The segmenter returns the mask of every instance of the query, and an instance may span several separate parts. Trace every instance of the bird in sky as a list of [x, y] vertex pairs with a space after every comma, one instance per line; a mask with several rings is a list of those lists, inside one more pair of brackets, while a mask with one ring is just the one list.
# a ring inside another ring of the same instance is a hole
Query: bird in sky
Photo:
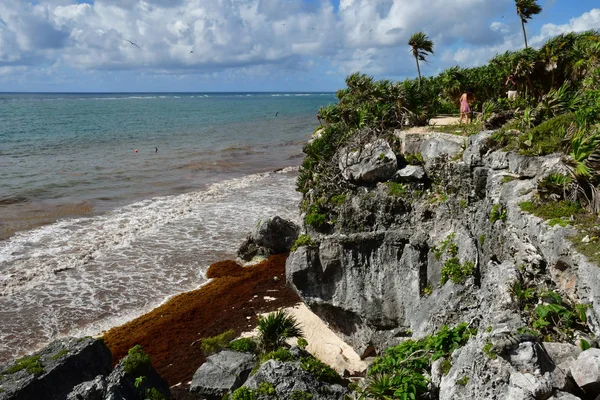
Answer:
[[132, 45], [136, 47], [141, 50], [141, 48], [135, 43], [127, 39], [122, 39], [128, 42]]
[[276, 112], [275, 116], [277, 117], [279, 113], [280, 112]]
[[191, 49], [190, 54], [194, 53], [193, 49], [192, 51]]
[[156, 146], [155, 148], [155, 152], [157, 153], [158, 152], [158, 148]]

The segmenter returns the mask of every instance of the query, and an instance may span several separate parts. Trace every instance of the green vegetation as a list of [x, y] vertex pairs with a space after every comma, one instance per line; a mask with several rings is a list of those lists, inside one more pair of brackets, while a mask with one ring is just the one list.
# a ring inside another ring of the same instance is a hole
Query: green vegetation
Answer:
[[313, 399], [313, 395], [309, 393], [302, 391], [298, 390], [294, 390], [296, 391], [293, 391], [290, 397], [290, 400], [311, 400]]
[[302, 337], [299, 337], [297, 340], [297, 346], [302, 349], [305, 349], [308, 345], [308, 343], [306, 339]]
[[279, 361], [284, 362], [290, 361], [294, 359], [294, 357], [290, 350], [284, 347], [281, 347], [274, 350], [264, 354], [261, 358], [261, 360], [263, 363], [271, 359]]
[[445, 358], [440, 365], [440, 371], [444, 376], [448, 374], [452, 367], [452, 363], [450, 358]]
[[492, 342], [489, 341], [488, 340], [482, 349], [483, 353], [487, 355], [490, 359], [495, 359], [497, 358], [497, 354], [494, 351]]
[[509, 175], [502, 177], [501, 183], [507, 183], [515, 180], [516, 178], [512, 176], [507, 176]]
[[64, 349], [62, 350], [61, 350], [51, 357], [52, 360], [56, 360], [69, 353], [68, 350]]
[[150, 388], [146, 390], [145, 395], [145, 399], [150, 400], [166, 400], [162, 393], [155, 388]]
[[433, 290], [432, 285], [430, 284], [424, 288], [423, 291], [423, 296], [428, 296], [432, 294]]
[[45, 371], [41, 361], [39, 355], [34, 355], [32, 356], [26, 356], [16, 360], [15, 364], [11, 367], [2, 372], [5, 374], [13, 374], [22, 370], [26, 370], [30, 374], [37, 375], [42, 375]]
[[441, 273], [441, 277], [440, 284], [443, 285], [449, 280], [456, 284], [464, 283], [468, 277], [473, 275], [475, 270], [475, 266], [473, 262], [467, 260], [465, 263], [461, 264], [458, 257], [452, 257], [445, 262], [442, 268]]
[[256, 400], [256, 396], [254, 392], [254, 391], [243, 386], [234, 391], [231, 396], [231, 400]]
[[405, 160], [408, 165], [415, 165], [415, 166], [424, 164], [424, 160], [421, 153], [417, 152], [418, 153], [410, 154], [406, 154], [405, 156]]
[[311, 236], [307, 234], [300, 234], [298, 238], [294, 243], [292, 246], [290, 251], [294, 251], [303, 246], [309, 246], [307, 247], [313, 246], [316, 244], [313, 240]]
[[139, 388], [143, 383], [146, 379], [146, 376], [137, 376], [139, 377], [135, 378], [134, 385], [135, 388]]
[[231, 342], [228, 347], [233, 351], [254, 353], [257, 348], [257, 344], [253, 339], [249, 338], [241, 338]]
[[470, 338], [476, 334], [476, 330], [469, 328], [467, 323], [462, 323], [453, 329], [443, 326], [437, 334], [428, 336], [418, 341], [408, 340], [397, 346], [391, 347], [386, 350], [385, 355], [376, 359], [371, 366], [368, 372], [368, 379], [364, 394], [377, 398], [398, 398], [417, 399], [427, 393], [427, 379], [424, 374], [428, 372], [431, 362], [441, 358], [449, 358], [453, 351], [465, 345]]
[[503, 206], [499, 204], [495, 204], [492, 208], [490, 215], [490, 223], [494, 223], [499, 220], [504, 221], [506, 220], [507, 216], [507, 211]]
[[562, 201], [543, 203], [536, 203], [529, 201], [521, 203], [519, 205], [522, 211], [528, 212], [547, 220], [567, 218], [583, 212], [583, 210], [578, 203], [567, 201]]
[[401, 197], [407, 194], [407, 190], [406, 185], [402, 184], [403, 183], [389, 182], [385, 182], [388, 187], [388, 194], [395, 197]]
[[487, 235], [484, 234], [480, 235], [479, 240], [481, 246], [483, 246], [485, 244], [486, 236]]
[[316, 378], [320, 381], [326, 382], [332, 384], [341, 383], [342, 379], [337, 372], [330, 367], [319, 360], [313, 357], [308, 357], [301, 360], [301, 368], [306, 371], [312, 374]]
[[559, 341], [572, 340], [574, 336], [575, 331], [588, 332], [586, 311], [590, 306], [583, 304], [574, 304], [564, 299], [557, 293], [551, 290], [546, 290], [536, 289], [532, 287], [525, 287], [521, 282], [517, 282], [512, 285], [510, 292], [520, 308], [527, 317], [528, 321], [528, 326], [525, 332], [532, 333], [549, 341]]
[[147, 353], [145, 353], [140, 345], [136, 345], [128, 351], [128, 356], [123, 359], [123, 366], [125, 373], [134, 376], [139, 376], [143, 375], [150, 369], [151, 365], [151, 360]]
[[266, 317], [258, 317], [259, 346], [263, 352], [268, 352], [283, 346], [286, 339], [294, 337], [298, 338], [304, 336], [295, 317], [287, 314], [281, 310], [276, 312], [268, 314]]
[[452, 242], [456, 237], [456, 233], [453, 232], [446, 237], [440, 244], [440, 247], [434, 246], [430, 249], [433, 251], [436, 260], [440, 260], [445, 251], [446, 252], [447, 249], [450, 255], [455, 256], [458, 254], [458, 249], [457, 245]]
[[228, 330], [218, 335], [211, 337], [203, 339], [201, 345], [202, 352], [206, 355], [210, 355], [215, 353], [228, 347], [231, 341], [235, 336], [235, 332], [232, 330]]
[[261, 382], [258, 387], [256, 391], [256, 393], [260, 396], [265, 396], [270, 397], [268, 396], [273, 396], [276, 394], [275, 389], [269, 382]]
[[456, 381], [456, 385], [457, 384], [461, 386], [466, 386], [469, 380], [469, 377], [467, 376], [463, 376], [463, 377]]
[[412, 53], [415, 58], [417, 66], [419, 82], [419, 88], [421, 84], [421, 75], [419, 61], [427, 62], [427, 56], [430, 54], [434, 55], [433, 43], [424, 32], [417, 32], [410, 37], [408, 44], [411, 47]]

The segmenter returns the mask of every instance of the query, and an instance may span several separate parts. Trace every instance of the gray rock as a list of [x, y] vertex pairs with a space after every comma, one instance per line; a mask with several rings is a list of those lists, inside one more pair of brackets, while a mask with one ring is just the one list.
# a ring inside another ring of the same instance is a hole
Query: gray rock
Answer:
[[223, 395], [231, 392], [239, 387], [244, 383], [255, 364], [257, 358], [252, 354], [225, 350], [218, 353], [207, 358], [206, 362], [195, 372], [190, 388], [190, 392], [200, 395], [205, 398], [210, 398], [221, 399]]
[[41, 367], [38, 374], [33, 374], [25, 368], [13, 373], [7, 371], [18, 364], [18, 360], [12, 361], [0, 367], [0, 387], [4, 388], [0, 395], [0, 399], [5, 400], [37, 399], [44, 400], [64, 400], [74, 387], [83, 382], [94, 379], [97, 375], [107, 375], [111, 369], [111, 353], [101, 340], [90, 338], [65, 338], [53, 342], [43, 349], [28, 357], [39, 357], [38, 365]]
[[501, 128], [505, 124], [514, 117], [515, 113], [513, 111], [507, 110], [509, 111], [494, 112], [485, 120], [483, 125], [485, 129], [489, 129], [493, 130]]
[[380, 182], [385, 181], [391, 178], [397, 169], [397, 163], [396, 156], [385, 139], [378, 139], [373, 142], [368, 144], [359, 150], [343, 149], [340, 153], [338, 159], [338, 164], [344, 178], [349, 181], [369, 183]]
[[547, 342], [542, 344], [543, 345], [547, 353], [552, 360], [557, 366], [566, 371], [570, 370], [571, 365], [579, 355], [582, 351], [579, 347], [568, 343], [559, 343]]
[[100, 375], [91, 381], [85, 382], [74, 387], [67, 397], [67, 400], [103, 400], [106, 389], [106, 380], [104, 376]]
[[240, 247], [238, 251], [238, 256], [245, 261], [249, 261], [256, 256], [267, 257], [274, 254], [288, 253], [298, 236], [301, 228], [293, 222], [279, 217], [278, 215], [260, 220], [253, 233], [249, 234], [246, 240]]
[[570, 393], [559, 391], [552, 396], [547, 399], [550, 400], [580, 400], [581, 398], [574, 395]]
[[156, 390], [167, 400], [171, 398], [170, 389], [167, 383], [155, 370], [151, 365], [139, 365], [132, 371], [127, 372], [124, 366], [130, 356], [127, 356], [121, 360], [106, 379], [106, 388], [104, 394], [104, 400], [120, 400], [145, 399], [149, 390]]
[[312, 395], [314, 400], [332, 400], [343, 399], [348, 390], [339, 384], [326, 383], [319, 381], [310, 373], [303, 370], [298, 362], [282, 362], [274, 360], [269, 360], [263, 364], [255, 374], [247, 380], [244, 386], [255, 391], [262, 382], [267, 382], [273, 386], [278, 397], [282, 399], [289, 399], [295, 391], [300, 391], [308, 393]]
[[600, 349], [596, 349], [592, 348], [580, 353], [576, 360], [571, 366], [570, 371], [572, 376], [575, 381], [583, 390], [587, 392], [591, 389], [593, 389], [594, 393], [598, 395], [598, 386], [600, 386]]
[[424, 168], [421, 166], [417, 166], [409, 165], [399, 170], [398, 170], [394, 176], [394, 181], [403, 183], [406, 182], [412, 182], [421, 181], [425, 179], [426, 175]]
[[493, 133], [492, 131], [484, 131], [479, 134], [471, 136], [468, 139], [467, 146], [463, 154], [463, 161], [471, 167], [483, 166], [484, 157], [489, 151], [489, 140]]

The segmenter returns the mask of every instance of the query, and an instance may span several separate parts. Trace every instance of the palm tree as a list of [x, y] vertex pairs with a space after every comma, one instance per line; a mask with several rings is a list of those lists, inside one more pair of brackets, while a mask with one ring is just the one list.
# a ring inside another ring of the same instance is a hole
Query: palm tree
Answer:
[[525, 42], [525, 48], [528, 47], [526, 34], [525, 25], [532, 16], [541, 13], [542, 9], [541, 6], [538, 5], [536, 0], [515, 0], [516, 5], [517, 13], [521, 20], [523, 33]]
[[419, 80], [419, 88], [421, 81], [421, 75], [420, 70], [419, 61], [426, 61], [426, 57], [430, 54], [434, 55], [433, 47], [433, 43], [424, 32], [418, 32], [413, 34], [407, 43], [412, 47], [412, 53], [415, 58], [417, 65]]
[[268, 314], [266, 317], [258, 317], [259, 346], [264, 353], [275, 350], [283, 345], [286, 339], [293, 337], [299, 338], [304, 336], [299, 324], [293, 315], [289, 315], [282, 310]]

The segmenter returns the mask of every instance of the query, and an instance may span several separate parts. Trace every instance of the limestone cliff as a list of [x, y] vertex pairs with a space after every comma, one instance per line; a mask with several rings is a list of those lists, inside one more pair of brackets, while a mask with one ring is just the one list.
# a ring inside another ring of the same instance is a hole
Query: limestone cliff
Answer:
[[[518, 288], [537, 288], [559, 294], [567, 303], [583, 305], [585, 326], [576, 327], [561, 341], [576, 345], [582, 337], [589, 344], [600, 332], [600, 268], [576, 251], [569, 238], [578, 232], [567, 222], [552, 227], [544, 220], [522, 210], [520, 205], [535, 196], [539, 180], [553, 173], [567, 171], [559, 154], [542, 157], [529, 157], [490, 148], [489, 130], [468, 138], [439, 133], [409, 134], [397, 131], [395, 150], [399, 169], [378, 182], [355, 182], [355, 192], [347, 195], [333, 226], [328, 233], [318, 233], [309, 226], [304, 227], [311, 240], [291, 254], [285, 267], [288, 282], [310, 307], [366, 357], [411, 337], [422, 337], [439, 329], [444, 324], [452, 325], [465, 321], [481, 333], [461, 350], [463, 355], [454, 353], [452, 370], [441, 382], [440, 398], [547, 398], [561, 391], [571, 392], [572, 374], [568, 374], [568, 382], [546, 384], [550, 389], [539, 389], [545, 375], [554, 369], [530, 360], [537, 372], [534, 378], [510, 361], [497, 361], [483, 357], [482, 348], [488, 342], [495, 343], [529, 325], [528, 317], [514, 292]], [[359, 168], [375, 168], [378, 160], [360, 160], [353, 154], [353, 173], [344, 176], [370, 175]], [[531, 355], [538, 351], [537, 342], [515, 339], [512, 344]], [[402, 164], [411, 154], [422, 160], [422, 169]], [[460, 386], [455, 384], [467, 371], [472, 383]], [[525, 390], [517, 379], [522, 376], [529, 377]], [[382, 164], [387, 157], [374, 155]], [[341, 175], [347, 166], [340, 162]], [[342, 152], [335, 157], [348, 159]], [[528, 342], [528, 351], [520, 342]]]

